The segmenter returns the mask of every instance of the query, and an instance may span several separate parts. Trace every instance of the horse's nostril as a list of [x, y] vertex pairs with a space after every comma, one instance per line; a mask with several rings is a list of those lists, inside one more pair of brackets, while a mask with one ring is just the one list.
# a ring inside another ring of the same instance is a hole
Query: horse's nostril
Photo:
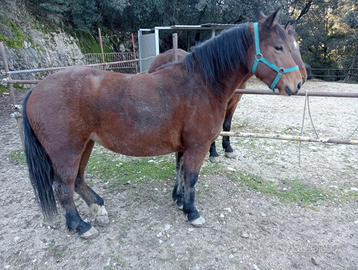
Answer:
[[297, 85], [297, 91], [299, 91], [302, 85], [300, 81]]
[[302, 76], [302, 86], [305, 82], [305, 77]]

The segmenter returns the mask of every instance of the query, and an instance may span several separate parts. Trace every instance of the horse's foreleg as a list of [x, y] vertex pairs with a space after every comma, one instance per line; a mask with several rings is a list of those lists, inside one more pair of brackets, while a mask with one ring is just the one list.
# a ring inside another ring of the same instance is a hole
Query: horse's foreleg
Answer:
[[75, 192], [79, 194], [84, 201], [85, 201], [89, 208], [90, 213], [95, 216], [98, 225], [103, 226], [108, 225], [109, 221], [108, 214], [105, 208], [103, 199], [97, 194], [85, 183], [84, 178], [84, 172], [94, 145], [94, 141], [90, 140], [87, 144], [85, 150], [82, 155], [81, 159], [78, 173], [77, 177], [75, 181]]
[[176, 178], [176, 182], [175, 186], [173, 190], [172, 197], [174, 202], [176, 202], [177, 206], [179, 209], [183, 209], [184, 199], [184, 187], [181, 180], [182, 178], [182, 172], [183, 156], [183, 152], [177, 152], [176, 155], [176, 174], [177, 172]]
[[[234, 158], [236, 157], [236, 153], [235, 155], [234, 152], [230, 144], [230, 137], [228, 136], [223, 136], [222, 142], [222, 146], [225, 151], [225, 156], [229, 158]], [[223, 124], [223, 131], [230, 131], [231, 129], [231, 124], [233, 115], [229, 115], [225, 120]]]
[[184, 152], [184, 156], [181, 176], [183, 177], [184, 191], [184, 198], [183, 213], [188, 215], [188, 220], [193, 226], [198, 227], [202, 226], [205, 222], [205, 218], [201, 217], [195, 206], [195, 185], [198, 179], [199, 171], [203, 161], [205, 158], [207, 151], [188, 151]]

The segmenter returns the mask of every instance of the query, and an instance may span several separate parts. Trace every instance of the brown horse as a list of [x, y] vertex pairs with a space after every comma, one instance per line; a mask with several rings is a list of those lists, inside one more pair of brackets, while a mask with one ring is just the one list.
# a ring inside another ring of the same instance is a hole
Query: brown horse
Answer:
[[[291, 52], [293, 59], [298, 66], [302, 76], [303, 84], [307, 78], [307, 72], [304, 64], [301, 57], [299, 46], [296, 40], [297, 34], [295, 30], [295, 26], [287, 24], [285, 27], [286, 30], [289, 35], [290, 42], [293, 49]], [[242, 94], [236, 94], [229, 100], [223, 125], [223, 131], [230, 131], [232, 119], [238, 103], [241, 100]], [[152, 73], [160, 69], [167, 64], [174, 61], [173, 55], [174, 53], [173, 49], [171, 49], [157, 56], [153, 61], [148, 69], [148, 73]], [[222, 141], [222, 146], [225, 152], [225, 157], [232, 158], [237, 157], [230, 143], [230, 136], [223, 136]], [[215, 141], [210, 145], [209, 156], [209, 160], [212, 162], [219, 162], [219, 155], [216, 149]], [[189, 53], [184, 50], [178, 48], [178, 60], [183, 58]], [[257, 19], [258, 21], [267, 17], [263, 12], [259, 10], [257, 14]], [[246, 83], [237, 87], [238, 89], [242, 89], [246, 88]]]
[[[296, 94], [302, 85], [302, 77], [291, 55], [292, 46], [287, 33], [277, 23], [279, 10], [256, 23], [243, 24], [226, 31], [197, 47], [181, 61], [155, 73], [138, 75], [113, 73], [86, 67], [70, 68], [48, 76], [26, 95], [23, 104], [23, 121], [25, 137], [25, 150], [31, 183], [45, 216], [51, 216], [57, 212], [55, 194], [64, 210], [67, 225], [70, 230], [77, 230], [82, 237], [89, 238], [98, 234], [97, 230], [89, 223], [83, 221], [79, 215], [73, 200], [73, 193], [77, 192], [87, 204], [101, 226], [108, 224], [108, 218], [103, 199], [92, 190], [84, 181], [84, 172], [95, 142], [117, 153], [133, 156], [154, 156], [177, 152], [177, 180], [173, 192], [173, 199], [183, 210], [192, 226], [200, 226], [206, 222], [200, 215], [195, 206], [195, 185], [198, 179], [199, 171], [212, 142], [219, 136], [226, 112], [228, 103], [238, 85], [244, 85], [252, 75], [252, 68], [255, 67], [255, 75], [269, 86], [276, 82], [275, 88], [283, 95]], [[277, 66], [285, 68], [277, 71]]]

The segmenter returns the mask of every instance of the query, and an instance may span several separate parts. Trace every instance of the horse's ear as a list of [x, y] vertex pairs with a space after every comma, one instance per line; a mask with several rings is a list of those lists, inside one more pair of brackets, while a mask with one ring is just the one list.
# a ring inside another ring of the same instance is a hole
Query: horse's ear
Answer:
[[262, 12], [261, 8], [258, 8], [256, 15], [256, 21], [261, 21], [259, 20], [265, 19], [267, 18], [265, 14]]
[[273, 26], [277, 24], [281, 8], [278, 8], [275, 12], [267, 17], [263, 23], [263, 29], [268, 30], [270, 30]]
[[287, 26], [287, 23], [285, 27], [286, 29], [286, 31], [288, 34], [293, 36], [296, 37], [298, 36], [295, 29], [296, 29], [296, 23], [292, 23], [294, 24]]
[[296, 31], [296, 23], [293, 23], [290, 28], [292, 31]]
[[287, 22], [285, 26], [286, 33], [287, 32], [289, 31], [291, 27], [290, 22]]

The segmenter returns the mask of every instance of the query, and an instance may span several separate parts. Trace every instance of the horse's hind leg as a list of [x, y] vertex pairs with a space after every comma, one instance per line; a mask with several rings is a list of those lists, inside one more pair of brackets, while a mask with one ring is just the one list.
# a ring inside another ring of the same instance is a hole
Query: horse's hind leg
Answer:
[[98, 231], [89, 223], [84, 222], [79, 215], [73, 200], [74, 185], [76, 174], [77, 169], [73, 166], [56, 166], [56, 174], [54, 183], [55, 191], [60, 203], [64, 209], [65, 213], [66, 223], [69, 230], [76, 230], [79, 232], [80, 236], [87, 239], [92, 237], [98, 235]]
[[214, 163], [220, 162], [219, 161], [219, 154], [217, 152], [216, 148], [215, 141], [210, 145], [209, 156], [209, 160]]
[[94, 145], [94, 141], [90, 140], [87, 144], [85, 150], [82, 155], [78, 172], [75, 182], [75, 190], [87, 204], [89, 208], [90, 213], [95, 216], [98, 225], [103, 226], [107, 225], [109, 223], [108, 214], [105, 208], [103, 199], [97, 194], [85, 183], [84, 178], [84, 172], [90, 156]]
[[[231, 129], [232, 119], [234, 114], [237, 107], [237, 105], [240, 100], [242, 96], [243, 95], [238, 95], [231, 99], [227, 109], [225, 119], [223, 125], [223, 131], [230, 131]], [[225, 156], [229, 158], [234, 158], [237, 156], [236, 155], [230, 144], [230, 137], [228, 136], [223, 136], [222, 142], [222, 146], [225, 151]]]
[[176, 182], [175, 186], [173, 190], [172, 197], [174, 202], [176, 202], [177, 206], [179, 209], [183, 209], [184, 201], [184, 187], [182, 181], [181, 182], [182, 176], [182, 172], [183, 156], [183, 152], [177, 152], [176, 155], [176, 174], [177, 172], [176, 178]]
[[[225, 156], [229, 158], [235, 158], [236, 156], [236, 155], [230, 144], [230, 137], [228, 136], [223, 136], [222, 143], [223, 148], [225, 151]], [[231, 129], [231, 124], [233, 115], [229, 115], [225, 120], [223, 124], [223, 131], [230, 131]]]

